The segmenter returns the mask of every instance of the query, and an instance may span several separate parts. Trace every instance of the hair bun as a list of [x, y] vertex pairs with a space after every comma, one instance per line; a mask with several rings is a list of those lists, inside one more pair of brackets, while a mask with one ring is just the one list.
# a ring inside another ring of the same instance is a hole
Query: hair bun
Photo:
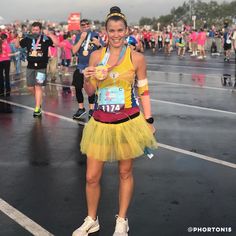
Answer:
[[121, 13], [121, 9], [117, 6], [114, 6], [110, 8], [110, 14], [115, 13]]

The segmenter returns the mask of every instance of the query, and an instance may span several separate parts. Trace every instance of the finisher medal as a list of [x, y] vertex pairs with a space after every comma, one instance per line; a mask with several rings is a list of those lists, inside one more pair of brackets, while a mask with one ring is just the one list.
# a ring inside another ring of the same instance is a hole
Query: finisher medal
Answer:
[[83, 53], [83, 56], [88, 56], [89, 53], [88, 50], [85, 50], [81, 53]]
[[32, 58], [33, 57], [36, 57], [37, 55], [37, 51], [35, 50], [34, 49], [31, 53]]
[[96, 69], [95, 76], [97, 80], [102, 80], [106, 79], [106, 78], [108, 74], [108, 67], [104, 65], [99, 65], [101, 66], [97, 66]]

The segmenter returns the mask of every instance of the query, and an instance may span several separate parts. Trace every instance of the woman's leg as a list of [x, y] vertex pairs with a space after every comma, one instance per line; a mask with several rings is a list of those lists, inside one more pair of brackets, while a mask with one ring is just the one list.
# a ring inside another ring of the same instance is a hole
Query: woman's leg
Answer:
[[119, 217], [124, 218], [126, 218], [127, 211], [133, 194], [134, 183], [133, 174], [133, 160], [125, 160], [119, 162], [119, 175], [120, 179], [119, 192], [119, 214], [118, 212]]
[[87, 159], [87, 163], [86, 182], [86, 196], [87, 200], [88, 216], [92, 217], [95, 220], [97, 216], [97, 210], [99, 202], [101, 189], [100, 185], [100, 181], [102, 174], [103, 170], [104, 162], [99, 161], [88, 157]]

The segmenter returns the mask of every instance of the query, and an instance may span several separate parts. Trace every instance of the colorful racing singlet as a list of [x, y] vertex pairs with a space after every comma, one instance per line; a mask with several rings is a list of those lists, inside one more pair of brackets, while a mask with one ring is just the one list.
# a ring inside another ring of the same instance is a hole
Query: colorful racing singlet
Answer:
[[[115, 113], [127, 108], [137, 107], [138, 105], [137, 97], [135, 93], [135, 70], [133, 65], [131, 61], [131, 51], [130, 47], [127, 47], [125, 54], [121, 63], [117, 66], [113, 67], [111, 71], [108, 72], [108, 76], [104, 81], [99, 81], [98, 85], [97, 94], [97, 101], [95, 106], [96, 110], [101, 110], [105, 112], [111, 113]], [[105, 47], [102, 52], [101, 58], [103, 58], [107, 49]]]

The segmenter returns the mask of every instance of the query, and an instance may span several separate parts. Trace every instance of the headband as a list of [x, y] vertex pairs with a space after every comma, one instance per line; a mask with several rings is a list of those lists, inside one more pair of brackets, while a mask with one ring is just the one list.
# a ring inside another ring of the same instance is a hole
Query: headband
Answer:
[[122, 18], [126, 21], [127, 21], [125, 16], [123, 14], [119, 13], [112, 13], [108, 15], [106, 19], [106, 21], [110, 18], [114, 16], [118, 16]]

